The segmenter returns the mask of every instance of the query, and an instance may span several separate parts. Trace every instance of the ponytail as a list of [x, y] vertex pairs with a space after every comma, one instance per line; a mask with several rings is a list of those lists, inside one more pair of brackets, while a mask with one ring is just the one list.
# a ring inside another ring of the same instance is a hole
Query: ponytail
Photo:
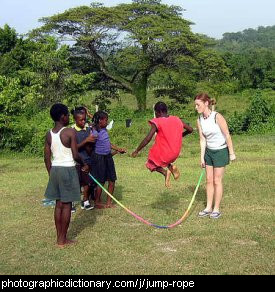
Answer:
[[216, 100], [215, 98], [210, 98], [208, 94], [204, 93], [201, 93], [195, 97], [194, 100], [200, 100], [204, 102], [204, 103], [207, 102], [208, 102], [209, 108], [213, 111], [215, 110]]

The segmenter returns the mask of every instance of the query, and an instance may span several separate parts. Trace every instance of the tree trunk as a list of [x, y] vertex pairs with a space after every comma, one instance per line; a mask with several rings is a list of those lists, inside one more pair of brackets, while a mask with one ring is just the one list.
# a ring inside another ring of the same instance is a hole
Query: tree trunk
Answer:
[[136, 97], [138, 110], [141, 111], [145, 111], [146, 109], [147, 88], [148, 80], [148, 75], [145, 73], [144, 73], [138, 77], [132, 85], [132, 92], [135, 97]]

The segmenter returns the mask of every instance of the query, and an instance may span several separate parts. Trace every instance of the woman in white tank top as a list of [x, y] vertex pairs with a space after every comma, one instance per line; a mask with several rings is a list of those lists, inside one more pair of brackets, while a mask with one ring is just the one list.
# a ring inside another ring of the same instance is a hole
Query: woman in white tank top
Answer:
[[232, 140], [228, 128], [226, 121], [222, 115], [210, 109], [211, 104], [213, 107], [214, 103], [207, 94], [203, 93], [195, 97], [195, 106], [197, 111], [200, 115], [197, 121], [197, 126], [200, 137], [201, 159], [201, 166], [206, 168], [206, 173], [207, 185], [206, 189], [207, 195], [207, 205], [205, 209], [199, 213], [199, 217], [203, 217], [210, 216], [210, 218], [218, 218], [221, 216], [220, 209], [220, 204], [223, 193], [223, 184], [222, 182], [226, 165], [231, 161], [236, 159], [233, 148]]

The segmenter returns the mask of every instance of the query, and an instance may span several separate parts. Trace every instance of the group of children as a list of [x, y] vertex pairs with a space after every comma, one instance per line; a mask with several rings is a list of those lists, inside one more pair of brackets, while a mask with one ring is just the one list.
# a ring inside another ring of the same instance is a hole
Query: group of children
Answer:
[[[73, 242], [67, 239], [67, 231], [69, 226], [72, 202], [80, 200], [80, 188], [82, 188], [83, 196], [82, 209], [89, 210], [93, 208], [89, 200], [94, 198], [94, 206], [97, 208], [110, 208], [114, 206], [110, 197], [108, 195], [106, 204], [102, 204], [101, 197], [102, 189], [94, 183], [89, 175], [89, 171], [101, 184], [108, 182], [108, 192], [113, 194], [116, 180], [117, 179], [113, 157], [112, 156], [117, 153], [126, 153], [126, 150], [111, 144], [108, 133], [106, 128], [108, 124], [108, 114], [102, 111], [98, 111], [92, 116], [85, 107], [76, 107], [72, 112], [75, 123], [72, 128], [66, 128], [69, 123], [69, 112], [67, 107], [62, 104], [56, 104], [51, 107], [50, 113], [55, 124], [54, 128], [47, 133], [45, 144], [45, 164], [49, 174], [49, 182], [45, 193], [45, 197], [52, 200], [56, 200], [56, 205], [54, 218], [57, 232], [57, 244], [60, 248]], [[178, 118], [174, 116], [169, 116], [166, 104], [162, 102], [158, 102], [154, 107], [156, 118], [150, 120], [151, 130], [131, 156], [136, 157], [141, 150], [150, 142], [156, 133], [155, 142], [149, 153], [148, 160], [146, 164], [147, 168], [151, 171], [156, 171], [162, 174], [165, 178], [165, 186], [170, 188], [170, 176], [173, 175], [174, 179], [178, 179], [180, 174], [178, 168], [172, 164], [178, 157], [180, 153], [182, 142], [182, 137], [188, 134], [192, 133], [193, 129]], [[88, 125], [87, 121], [87, 116], [92, 117], [92, 122]]]
[[[72, 112], [75, 123], [73, 126], [76, 132], [77, 145], [79, 154], [87, 165], [89, 166], [89, 172], [102, 184], [108, 181], [108, 191], [113, 194], [116, 178], [117, 180], [114, 162], [112, 156], [118, 153], [124, 153], [127, 151], [112, 144], [111, 144], [108, 133], [106, 128], [108, 124], [108, 114], [102, 111], [98, 111], [92, 116], [85, 107], [76, 107]], [[82, 170], [81, 165], [77, 165], [81, 189], [82, 187], [83, 198], [81, 205], [81, 209], [89, 210], [94, 208], [109, 208], [114, 207], [110, 197], [107, 197], [106, 205], [102, 203], [101, 198], [102, 189], [98, 186], [95, 183], [88, 173]], [[87, 115], [92, 119], [91, 123], [87, 123]], [[94, 200], [94, 206], [91, 205], [91, 200]]]

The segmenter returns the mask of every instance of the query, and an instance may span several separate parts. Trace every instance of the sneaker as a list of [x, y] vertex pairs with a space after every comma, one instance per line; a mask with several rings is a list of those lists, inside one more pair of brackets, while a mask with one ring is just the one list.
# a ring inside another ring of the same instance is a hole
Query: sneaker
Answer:
[[210, 214], [210, 218], [217, 219], [221, 216], [221, 213], [219, 212], [213, 212]]
[[72, 203], [71, 213], [75, 213], [76, 212], [76, 208], [74, 203]]
[[211, 211], [204, 210], [199, 212], [198, 217], [204, 217], [208, 216], [213, 212]]
[[90, 204], [90, 202], [85, 204], [82, 200], [81, 205], [81, 209], [86, 210], [90, 210], [94, 209], [94, 206]]
[[42, 200], [42, 202], [43, 206], [55, 206], [56, 202], [55, 200], [46, 199]]

